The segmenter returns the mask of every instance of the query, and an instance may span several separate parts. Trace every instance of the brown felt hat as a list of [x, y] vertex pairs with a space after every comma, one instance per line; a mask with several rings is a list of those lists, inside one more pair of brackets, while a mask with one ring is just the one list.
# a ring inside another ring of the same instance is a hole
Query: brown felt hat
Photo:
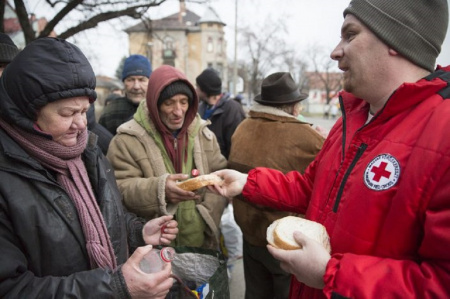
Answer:
[[301, 101], [307, 98], [307, 94], [301, 93], [297, 85], [289, 72], [278, 72], [270, 75], [265, 78], [262, 83], [261, 90], [261, 94], [258, 94], [254, 99], [256, 102], [264, 105], [274, 106], [278, 106], [287, 104], [294, 103]]

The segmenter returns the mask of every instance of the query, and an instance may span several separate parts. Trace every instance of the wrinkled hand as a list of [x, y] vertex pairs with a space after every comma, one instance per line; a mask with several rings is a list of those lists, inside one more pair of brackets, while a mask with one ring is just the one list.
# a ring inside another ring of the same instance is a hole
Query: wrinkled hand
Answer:
[[214, 186], [208, 186], [208, 189], [215, 193], [227, 198], [230, 199], [242, 193], [244, 187], [247, 181], [248, 175], [234, 170], [228, 169], [221, 170], [211, 173], [217, 175], [223, 179], [222, 185], [215, 184]]
[[151, 220], [146, 223], [143, 228], [143, 237], [146, 244], [155, 245], [169, 245], [176, 237], [178, 233], [178, 223], [173, 219], [173, 215], [166, 215]]
[[171, 264], [167, 263], [163, 270], [159, 272], [147, 274], [142, 271], [139, 266], [139, 263], [142, 259], [152, 248], [152, 246], [149, 245], [137, 248], [135, 252], [130, 257], [122, 266], [122, 272], [130, 294], [132, 298], [145, 298], [160, 299], [165, 298], [173, 284], [173, 280], [170, 276], [171, 272]]
[[180, 188], [176, 185], [177, 181], [185, 180], [189, 178], [189, 176], [185, 174], [172, 174], [167, 177], [166, 182], [165, 193], [167, 201], [174, 204], [178, 203], [182, 201], [193, 200], [199, 199], [201, 197], [195, 193], [191, 191], [186, 191]]
[[294, 238], [298, 244], [302, 245], [303, 249], [293, 250], [286, 250], [278, 249], [270, 245], [266, 246], [274, 258], [280, 261], [280, 265], [283, 270], [292, 274], [297, 278], [297, 280], [311, 287], [319, 289], [323, 289], [324, 285], [323, 277], [325, 273], [326, 266], [331, 257], [327, 250], [321, 245], [321, 244], [298, 231], [294, 233]]

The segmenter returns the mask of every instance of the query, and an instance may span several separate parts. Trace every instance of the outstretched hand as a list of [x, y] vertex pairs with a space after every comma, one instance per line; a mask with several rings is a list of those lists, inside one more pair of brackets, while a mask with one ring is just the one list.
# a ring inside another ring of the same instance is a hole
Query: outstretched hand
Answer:
[[166, 178], [165, 194], [166, 200], [171, 203], [176, 204], [183, 201], [190, 200], [195, 200], [200, 198], [200, 196], [194, 192], [190, 191], [186, 191], [182, 189], [177, 186], [177, 182], [180, 181], [185, 180], [189, 178], [189, 176], [185, 174], [171, 174]]
[[166, 215], [151, 220], [146, 223], [143, 228], [143, 237], [146, 244], [155, 245], [168, 245], [175, 239], [178, 232], [178, 223], [173, 219], [173, 215]]
[[296, 250], [288, 250], [278, 249], [270, 245], [267, 245], [268, 250], [274, 258], [280, 261], [280, 265], [283, 270], [292, 274], [297, 278], [297, 280], [311, 287], [319, 289], [323, 289], [324, 285], [323, 276], [324, 276], [327, 264], [331, 257], [327, 250], [321, 244], [298, 231], [294, 233], [294, 240], [304, 248]]
[[225, 170], [220, 170], [212, 173], [222, 178], [223, 182], [220, 185], [216, 184], [212, 186], [206, 187], [211, 191], [224, 197], [230, 199], [242, 193], [244, 187], [247, 181], [247, 174], [242, 173], [235, 170], [227, 169], [223, 169]]

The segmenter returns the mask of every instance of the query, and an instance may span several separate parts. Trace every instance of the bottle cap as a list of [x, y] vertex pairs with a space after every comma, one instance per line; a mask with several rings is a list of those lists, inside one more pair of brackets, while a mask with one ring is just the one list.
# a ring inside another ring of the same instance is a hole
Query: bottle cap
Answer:
[[175, 252], [174, 248], [170, 247], [165, 247], [161, 249], [160, 254], [161, 259], [165, 262], [172, 262], [175, 257]]
[[191, 174], [192, 177], [197, 177], [200, 173], [198, 169], [192, 169]]

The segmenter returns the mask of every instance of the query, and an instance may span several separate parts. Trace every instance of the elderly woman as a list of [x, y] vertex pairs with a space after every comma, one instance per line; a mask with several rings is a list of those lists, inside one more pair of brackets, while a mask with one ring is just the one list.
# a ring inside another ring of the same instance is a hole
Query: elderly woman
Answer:
[[31, 43], [6, 67], [0, 82], [0, 298], [128, 298], [133, 297], [164, 298], [172, 284], [170, 265], [158, 273], [148, 274], [140, 271], [139, 262], [152, 248], [144, 244], [161, 245], [170, 244], [178, 233], [177, 222], [170, 216], [159, 217], [147, 222], [124, 210], [111, 167], [96, 144], [96, 136], [87, 131], [86, 111], [96, 98], [94, 73], [87, 59], [77, 47], [63, 40], [51, 38], [42, 38]]

